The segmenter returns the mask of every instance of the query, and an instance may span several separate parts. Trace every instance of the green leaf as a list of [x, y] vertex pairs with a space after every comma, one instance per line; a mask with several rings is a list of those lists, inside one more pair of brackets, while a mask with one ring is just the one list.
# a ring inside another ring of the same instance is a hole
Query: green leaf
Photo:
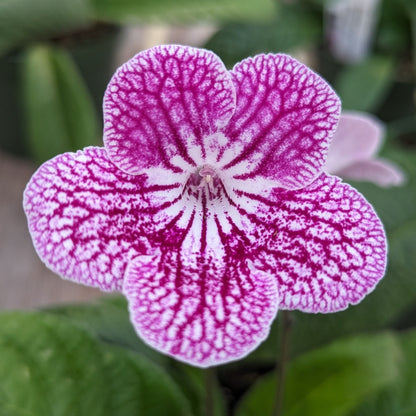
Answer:
[[31, 43], [35, 40], [40, 40], [67, 33], [74, 30], [78, 30], [86, 27], [90, 22], [90, 12], [87, 0], [16, 0], [0, 0], [0, 55], [5, 53], [16, 47]]
[[393, 59], [385, 56], [379, 56], [377, 57], [371, 57], [362, 63], [347, 67], [340, 74], [335, 83], [335, 89], [340, 96], [342, 103], [344, 109], [350, 109], [374, 112], [379, 107], [389, 88], [393, 80], [394, 71], [395, 67]]
[[[43, 311], [68, 320], [72, 323], [86, 330], [93, 336], [103, 343], [118, 346], [135, 352], [167, 368], [169, 372], [189, 401], [194, 416], [204, 415], [205, 393], [205, 371], [173, 360], [169, 357], [159, 353], [145, 344], [136, 334], [131, 324], [128, 312], [127, 302], [123, 296], [106, 296], [94, 303], [70, 305], [47, 309]], [[215, 416], [224, 415], [224, 403], [218, 385], [214, 386], [216, 396], [215, 405]]]
[[376, 45], [378, 50], [382, 50], [386, 53], [398, 56], [406, 54], [410, 46], [410, 28], [408, 22], [408, 18], [406, 13], [405, 6], [410, 3], [409, 0], [403, 0], [399, 1], [395, 0], [383, 0], [380, 4], [380, 19], [378, 25], [378, 32], [376, 38]]
[[416, 69], [416, 6], [414, 6], [410, 18], [411, 16], [411, 28], [412, 46], [412, 50], [413, 60], [414, 72]]
[[24, 59], [22, 74], [24, 106], [27, 123], [27, 134], [33, 157], [40, 162], [66, 151], [75, 150], [90, 145], [96, 144], [98, 140], [98, 122], [95, 110], [90, 96], [69, 54], [62, 50], [39, 45], [29, 50]]
[[200, 0], [196, 1], [192, 0], [161, 0], [157, 1], [151, 0], [92, 0], [92, 5], [95, 14], [98, 19], [106, 20], [112, 22], [131, 22], [132, 20], [145, 22], [159, 20], [174, 22], [194, 22], [198, 20], [222, 20], [226, 19], [245, 20], [249, 20], [268, 19], [274, 12], [274, 5], [272, 0]]
[[[367, 397], [393, 382], [397, 378], [400, 355], [400, 351], [397, 341], [393, 335], [387, 333], [377, 335], [357, 337], [345, 340], [340, 340], [328, 346], [301, 356], [289, 365], [285, 389], [284, 416], [322, 416], [341, 416], [346, 415]], [[274, 374], [264, 377], [245, 395], [237, 411], [236, 416], [254, 416], [271, 414], [276, 390], [276, 379]]]
[[54, 66], [56, 77], [56, 85], [61, 102], [63, 114], [65, 118], [67, 130], [70, 138], [71, 146], [76, 149], [82, 148], [89, 145], [97, 144], [99, 138], [101, 139], [98, 126], [99, 124], [96, 112], [91, 98], [87, 88], [81, 76], [70, 55], [63, 50], [56, 49], [51, 53], [52, 63]]
[[400, 374], [397, 381], [387, 389], [385, 389], [375, 396], [370, 398], [355, 412], [350, 416], [414, 416], [416, 412], [416, 330], [414, 329], [400, 335], [399, 340], [403, 350], [404, 356], [401, 361], [400, 370]]
[[26, 416], [30, 415], [55, 416], [128, 416], [142, 414], [161, 415], [190, 415], [188, 403], [172, 380], [156, 366], [138, 355], [134, 355], [124, 350], [113, 348], [100, 344], [85, 331], [65, 320], [46, 314], [39, 313], [7, 312], [0, 315], [0, 414], [7, 416]]
[[190, 366], [177, 361], [172, 361], [171, 365], [169, 369], [172, 377], [181, 388], [188, 399], [192, 408], [192, 412], [193, 416], [206, 416], [206, 411], [207, 377], [210, 376], [206, 373], [212, 371], [213, 405], [213, 416], [221, 416], [226, 414], [225, 407], [225, 401], [216, 376], [216, 368], [202, 369]]
[[129, 318], [127, 302], [123, 296], [105, 296], [98, 301], [94, 303], [69, 305], [46, 309], [44, 311], [67, 319], [86, 330], [92, 335], [102, 342], [121, 347], [137, 352], [144, 356], [161, 365], [166, 365], [169, 359], [166, 355], [161, 354], [149, 347], [139, 338], [134, 330]]
[[321, 38], [321, 30], [319, 17], [299, 6], [282, 7], [282, 5], [279, 9], [277, 18], [269, 23], [249, 23], [240, 22], [230, 23], [226, 25], [219, 31], [206, 43], [205, 47], [217, 53], [222, 59], [227, 67], [231, 67], [237, 62], [247, 57], [263, 52], [290, 52], [297, 48], [310, 45], [317, 41]]

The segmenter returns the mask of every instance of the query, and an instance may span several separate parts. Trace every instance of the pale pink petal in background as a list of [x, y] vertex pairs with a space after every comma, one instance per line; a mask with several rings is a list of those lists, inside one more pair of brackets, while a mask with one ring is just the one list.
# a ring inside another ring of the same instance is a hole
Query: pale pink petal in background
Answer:
[[357, 181], [364, 181], [371, 182], [381, 187], [398, 186], [402, 185], [405, 180], [405, 175], [395, 164], [383, 159], [375, 159], [373, 160], [358, 161], [337, 172], [337, 175], [346, 179]]
[[342, 114], [336, 131], [329, 148], [327, 159], [324, 169], [325, 172], [347, 179], [371, 182], [383, 187], [396, 186], [403, 184], [405, 180], [405, 175], [399, 167], [392, 162], [376, 157], [383, 143], [384, 127], [383, 123], [370, 114], [362, 112], [345, 111]]
[[368, 114], [359, 112], [350, 112], [342, 111], [339, 123], [331, 142], [324, 170], [330, 173], [335, 172], [350, 165], [358, 160], [367, 160], [374, 156], [380, 148], [384, 130], [382, 123], [372, 116]]

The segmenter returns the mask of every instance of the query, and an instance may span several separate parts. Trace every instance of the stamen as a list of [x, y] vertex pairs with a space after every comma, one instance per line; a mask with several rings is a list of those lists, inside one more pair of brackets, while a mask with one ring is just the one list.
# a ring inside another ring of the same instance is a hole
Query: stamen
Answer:
[[208, 166], [204, 166], [199, 172], [199, 174], [202, 178], [198, 188], [202, 188], [208, 185], [208, 187], [212, 192], [214, 189], [214, 184], [213, 179], [217, 176], [215, 171], [212, 167]]

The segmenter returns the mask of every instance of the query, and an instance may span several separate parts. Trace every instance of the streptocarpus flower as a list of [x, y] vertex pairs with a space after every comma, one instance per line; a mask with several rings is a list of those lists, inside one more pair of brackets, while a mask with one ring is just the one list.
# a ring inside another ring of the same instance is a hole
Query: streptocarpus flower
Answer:
[[395, 186], [403, 184], [405, 180], [405, 176], [401, 169], [393, 163], [376, 156], [381, 146], [384, 133], [384, 127], [382, 123], [367, 113], [348, 111], [342, 113], [338, 127], [331, 142], [324, 170], [326, 172], [347, 179], [372, 182], [382, 187]]
[[139, 336], [152, 347], [183, 361], [203, 367], [235, 360], [246, 355], [265, 339], [278, 309], [299, 309], [306, 312], [335, 312], [357, 303], [372, 290], [384, 273], [386, 261], [386, 242], [382, 225], [368, 202], [350, 186], [322, 172], [328, 145], [337, 124], [340, 110], [339, 99], [323, 79], [287, 55], [260, 55], [244, 60], [228, 72], [216, 55], [207, 50], [171, 45], [156, 47], [140, 53], [118, 69], [109, 84], [104, 97], [104, 148], [90, 147], [76, 153], [65, 153], [45, 163], [33, 176], [25, 191], [24, 205], [36, 250], [48, 266], [63, 277], [108, 291], [121, 290], [128, 299], [132, 322]]

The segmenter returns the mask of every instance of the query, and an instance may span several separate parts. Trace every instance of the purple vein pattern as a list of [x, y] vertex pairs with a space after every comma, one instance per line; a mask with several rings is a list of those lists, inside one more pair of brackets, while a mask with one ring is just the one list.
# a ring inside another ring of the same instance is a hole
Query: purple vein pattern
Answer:
[[339, 179], [322, 172], [331, 138], [337, 126], [340, 110], [340, 100], [326, 82], [308, 68], [287, 55], [260, 55], [243, 61], [228, 72], [216, 55], [210, 51], [175, 45], [154, 47], [140, 53], [118, 69], [109, 84], [104, 97], [104, 148], [89, 147], [75, 153], [64, 153], [47, 162], [34, 174], [25, 191], [24, 206], [35, 248], [47, 266], [65, 278], [108, 291], [120, 291], [128, 298], [131, 320], [139, 336], [152, 347], [190, 364], [205, 367], [243, 358], [267, 337], [270, 326], [279, 308], [325, 313], [338, 311], [358, 302], [373, 289], [384, 273], [386, 264], [386, 242], [383, 226], [371, 206], [359, 193]]

